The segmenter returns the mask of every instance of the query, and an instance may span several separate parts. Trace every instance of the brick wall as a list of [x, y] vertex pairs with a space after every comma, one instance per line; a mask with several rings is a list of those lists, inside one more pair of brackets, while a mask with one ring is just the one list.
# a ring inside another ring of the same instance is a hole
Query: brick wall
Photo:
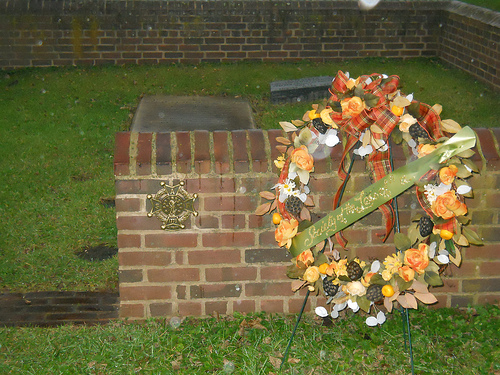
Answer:
[[[184, 315], [262, 311], [273, 312], [299, 312], [304, 296], [293, 294], [284, 270], [290, 259], [286, 250], [277, 247], [269, 215], [262, 217], [254, 215], [254, 210], [261, 202], [258, 193], [263, 190], [270, 190], [277, 178], [273, 160], [277, 155], [275, 138], [283, 133], [279, 130], [227, 131], [208, 132], [204, 131], [165, 133], [118, 133], [116, 137], [115, 163], [117, 224], [118, 228], [121, 316], [136, 319], [153, 316]], [[450, 266], [445, 273], [444, 287], [434, 289], [439, 301], [438, 306], [461, 306], [497, 302], [500, 298], [500, 278], [497, 271], [500, 264], [499, 198], [500, 158], [498, 147], [500, 130], [477, 129], [486, 165], [477, 157], [475, 162], [487, 169], [483, 175], [473, 180], [475, 199], [466, 201], [472, 209], [473, 224], [485, 241], [486, 246], [465, 248], [462, 268]], [[172, 185], [184, 179], [187, 192], [199, 194], [195, 206], [199, 214], [188, 221], [185, 229], [169, 232], [161, 230], [159, 219], [146, 217], [150, 209], [147, 194], [155, 194], [160, 188], [160, 180]], [[351, 256], [383, 258], [395, 250], [390, 241], [382, 244], [375, 234], [383, 231], [382, 215], [376, 211], [346, 230]], [[313, 212], [320, 214], [331, 210], [334, 193], [339, 184], [336, 174], [341, 145], [332, 149], [331, 158], [316, 161], [314, 177], [310, 183], [316, 207]], [[369, 184], [363, 161], [357, 161], [347, 189], [346, 199]], [[409, 224], [411, 216], [420, 211], [414, 194], [407, 193], [398, 199], [402, 224]], [[395, 153], [396, 167], [406, 163], [404, 151], [398, 147]], [[306, 309], [314, 308], [318, 302], [316, 298], [310, 298]]]
[[295, 61], [305, 59], [316, 61], [336, 61], [366, 57], [410, 58], [439, 56], [444, 60], [471, 73], [496, 89], [500, 88], [498, 62], [499, 13], [481, 10], [463, 3], [444, 1], [385, 1], [371, 11], [360, 11], [356, 1], [256, 0], [227, 1], [215, 0], [164, 1], [114, 0], [11, 0], [0, 2], [0, 67], [5, 69], [35, 66], [92, 65], [105, 64], [155, 64], [217, 62], [230, 62], [246, 60], [271, 61]]

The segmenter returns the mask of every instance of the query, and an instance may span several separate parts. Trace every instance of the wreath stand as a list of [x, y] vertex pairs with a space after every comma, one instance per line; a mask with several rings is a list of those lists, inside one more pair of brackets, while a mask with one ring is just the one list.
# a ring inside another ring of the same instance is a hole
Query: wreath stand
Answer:
[[[401, 307], [398, 310], [400, 311], [402, 320], [402, 327], [405, 351], [409, 353], [410, 358], [411, 370], [412, 375], [414, 375], [414, 362], [412, 344], [411, 330], [409, 313], [409, 309]], [[302, 317], [308, 299], [310, 295], [310, 290], [308, 289], [291, 335], [282, 360], [280, 366], [280, 370], [287, 361], [290, 348], [294, 338], [297, 329]], [[399, 211], [397, 201], [397, 196], [392, 199], [392, 205], [394, 210], [395, 220], [393, 228], [396, 233], [400, 233]], [[338, 206], [339, 206], [343, 196], [346, 185], [351, 173], [356, 157], [356, 155], [352, 155], [346, 178], [341, 190]], [[390, 154], [390, 161], [391, 169], [394, 170], [392, 151]], [[389, 138], [389, 146], [392, 147], [391, 143]], [[322, 251], [324, 251], [326, 244], [326, 239], [325, 241], [325, 245]], [[397, 248], [396, 252], [400, 252]]]

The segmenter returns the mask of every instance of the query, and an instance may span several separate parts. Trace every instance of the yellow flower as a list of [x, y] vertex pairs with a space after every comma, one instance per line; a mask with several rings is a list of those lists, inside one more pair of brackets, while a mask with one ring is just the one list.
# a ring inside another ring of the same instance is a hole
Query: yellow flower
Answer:
[[277, 168], [281, 170], [284, 166], [285, 162], [285, 160], [284, 156], [279, 156], [275, 161], [274, 159], [274, 163]]
[[314, 257], [311, 251], [311, 250], [308, 249], [299, 254], [296, 259], [296, 264], [298, 268], [305, 269], [312, 265], [314, 262]]
[[316, 266], [312, 266], [307, 268], [302, 277], [303, 279], [304, 280], [310, 283], [314, 283], [315, 282], [319, 279], [320, 275], [319, 268]]
[[401, 260], [401, 257], [395, 254], [392, 254], [392, 256], [387, 256], [384, 261], [383, 264], [385, 265], [385, 269], [392, 275], [392, 274], [396, 273], [403, 264]]
[[292, 243], [292, 238], [297, 234], [298, 228], [298, 221], [293, 218], [290, 220], [282, 220], [278, 226], [275, 231], [275, 238], [278, 243], [280, 247], [285, 246], [289, 249]]
[[392, 273], [390, 272], [386, 269], [387, 270], [383, 270], [381, 276], [382, 274], [382, 278], [386, 281], [389, 281], [392, 277]]

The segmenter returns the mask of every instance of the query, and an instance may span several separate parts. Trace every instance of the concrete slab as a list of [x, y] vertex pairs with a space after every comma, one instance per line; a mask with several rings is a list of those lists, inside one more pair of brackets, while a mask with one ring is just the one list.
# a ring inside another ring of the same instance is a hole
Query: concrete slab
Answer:
[[191, 96], [149, 96], [142, 99], [132, 120], [131, 131], [136, 132], [161, 132], [203, 130], [213, 131], [220, 130], [255, 129], [255, 125], [250, 105], [246, 100], [238, 99]]
[[316, 77], [311, 77], [292, 80], [276, 81], [270, 83], [270, 95], [271, 103], [275, 104], [282, 103], [289, 103], [327, 98], [330, 96], [328, 89], [330, 88], [333, 78], [330, 76], [320, 76]]

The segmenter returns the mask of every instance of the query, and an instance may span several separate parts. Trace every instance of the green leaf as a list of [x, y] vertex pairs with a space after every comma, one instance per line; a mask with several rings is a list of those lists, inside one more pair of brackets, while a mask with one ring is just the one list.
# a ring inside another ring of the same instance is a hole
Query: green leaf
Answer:
[[451, 240], [445, 240], [445, 245], [446, 249], [451, 256], [455, 257], [455, 255], [456, 255], [454, 242]]
[[311, 142], [312, 138], [312, 134], [309, 128], [305, 127], [300, 131], [299, 136], [295, 138], [294, 142], [294, 146], [297, 148], [301, 146], [302, 145], [307, 145]]
[[329, 263], [328, 257], [323, 253], [319, 253], [321, 254], [315, 255], [314, 267], [315, 266], [319, 266], [324, 263]]
[[402, 132], [398, 129], [400, 128], [396, 126], [393, 130], [391, 134], [393, 141], [396, 144], [401, 144], [403, 140], [403, 137]]
[[400, 292], [401, 292], [411, 287], [413, 281], [406, 281], [398, 275], [395, 275], [393, 276], [394, 280], [395, 280]]
[[339, 277], [338, 275], [338, 278], [340, 281], [349, 282], [352, 280], [348, 277], [344, 275], [340, 275]]
[[386, 285], [387, 283], [382, 277], [379, 273], [375, 274], [370, 278], [370, 284], [382, 285]]
[[335, 101], [331, 103], [331, 107], [333, 111], [338, 112], [342, 112], [342, 109], [340, 101]]
[[417, 102], [412, 102], [407, 108], [409, 114], [418, 119], [419, 117], [420, 119], [420, 102], [416, 101]]
[[472, 230], [471, 229], [466, 227], [462, 227], [462, 233], [466, 238], [469, 242], [469, 243], [473, 245], [480, 246], [484, 245], [483, 241], [482, 240], [477, 233]]
[[404, 251], [410, 248], [412, 244], [410, 239], [405, 235], [401, 233], [396, 233], [394, 237], [394, 244], [397, 249], [401, 251]]
[[457, 216], [456, 218], [459, 223], [463, 225], [466, 225], [470, 223], [471, 219], [470, 217], [466, 216]]
[[425, 272], [425, 273], [430, 272], [439, 273], [439, 267], [435, 262], [431, 261], [430, 261], [428, 266], [426, 267]]
[[368, 106], [372, 108], [376, 106], [378, 103], [380, 99], [379, 97], [371, 93], [366, 93], [363, 98], [364, 98], [365, 102]]
[[464, 165], [468, 167], [475, 173], [479, 173], [479, 170], [477, 166], [472, 160], [467, 159], [463, 159], [461, 160]]
[[359, 84], [354, 90], [354, 95], [358, 97], [363, 98], [364, 94], [364, 91], [361, 84]]
[[434, 272], [425, 272], [424, 278], [426, 283], [430, 285], [431, 286], [439, 286], [443, 285], [443, 282], [441, 278], [438, 273]]
[[293, 264], [289, 266], [288, 265], [286, 273], [289, 278], [293, 279], [297, 279], [299, 278], [304, 274], [305, 270], [303, 269], [298, 268], [295, 264]]
[[456, 176], [463, 179], [470, 177], [472, 174], [464, 165], [460, 164], [458, 165], [456, 165], [458, 170]]
[[365, 296], [359, 297], [360, 296], [356, 297], [356, 301], [360, 308], [362, 310], [368, 313], [370, 309], [371, 303]]
[[464, 158], [469, 158], [476, 154], [475, 153], [473, 150], [469, 149], [468, 149], [456, 155], [459, 157]]

